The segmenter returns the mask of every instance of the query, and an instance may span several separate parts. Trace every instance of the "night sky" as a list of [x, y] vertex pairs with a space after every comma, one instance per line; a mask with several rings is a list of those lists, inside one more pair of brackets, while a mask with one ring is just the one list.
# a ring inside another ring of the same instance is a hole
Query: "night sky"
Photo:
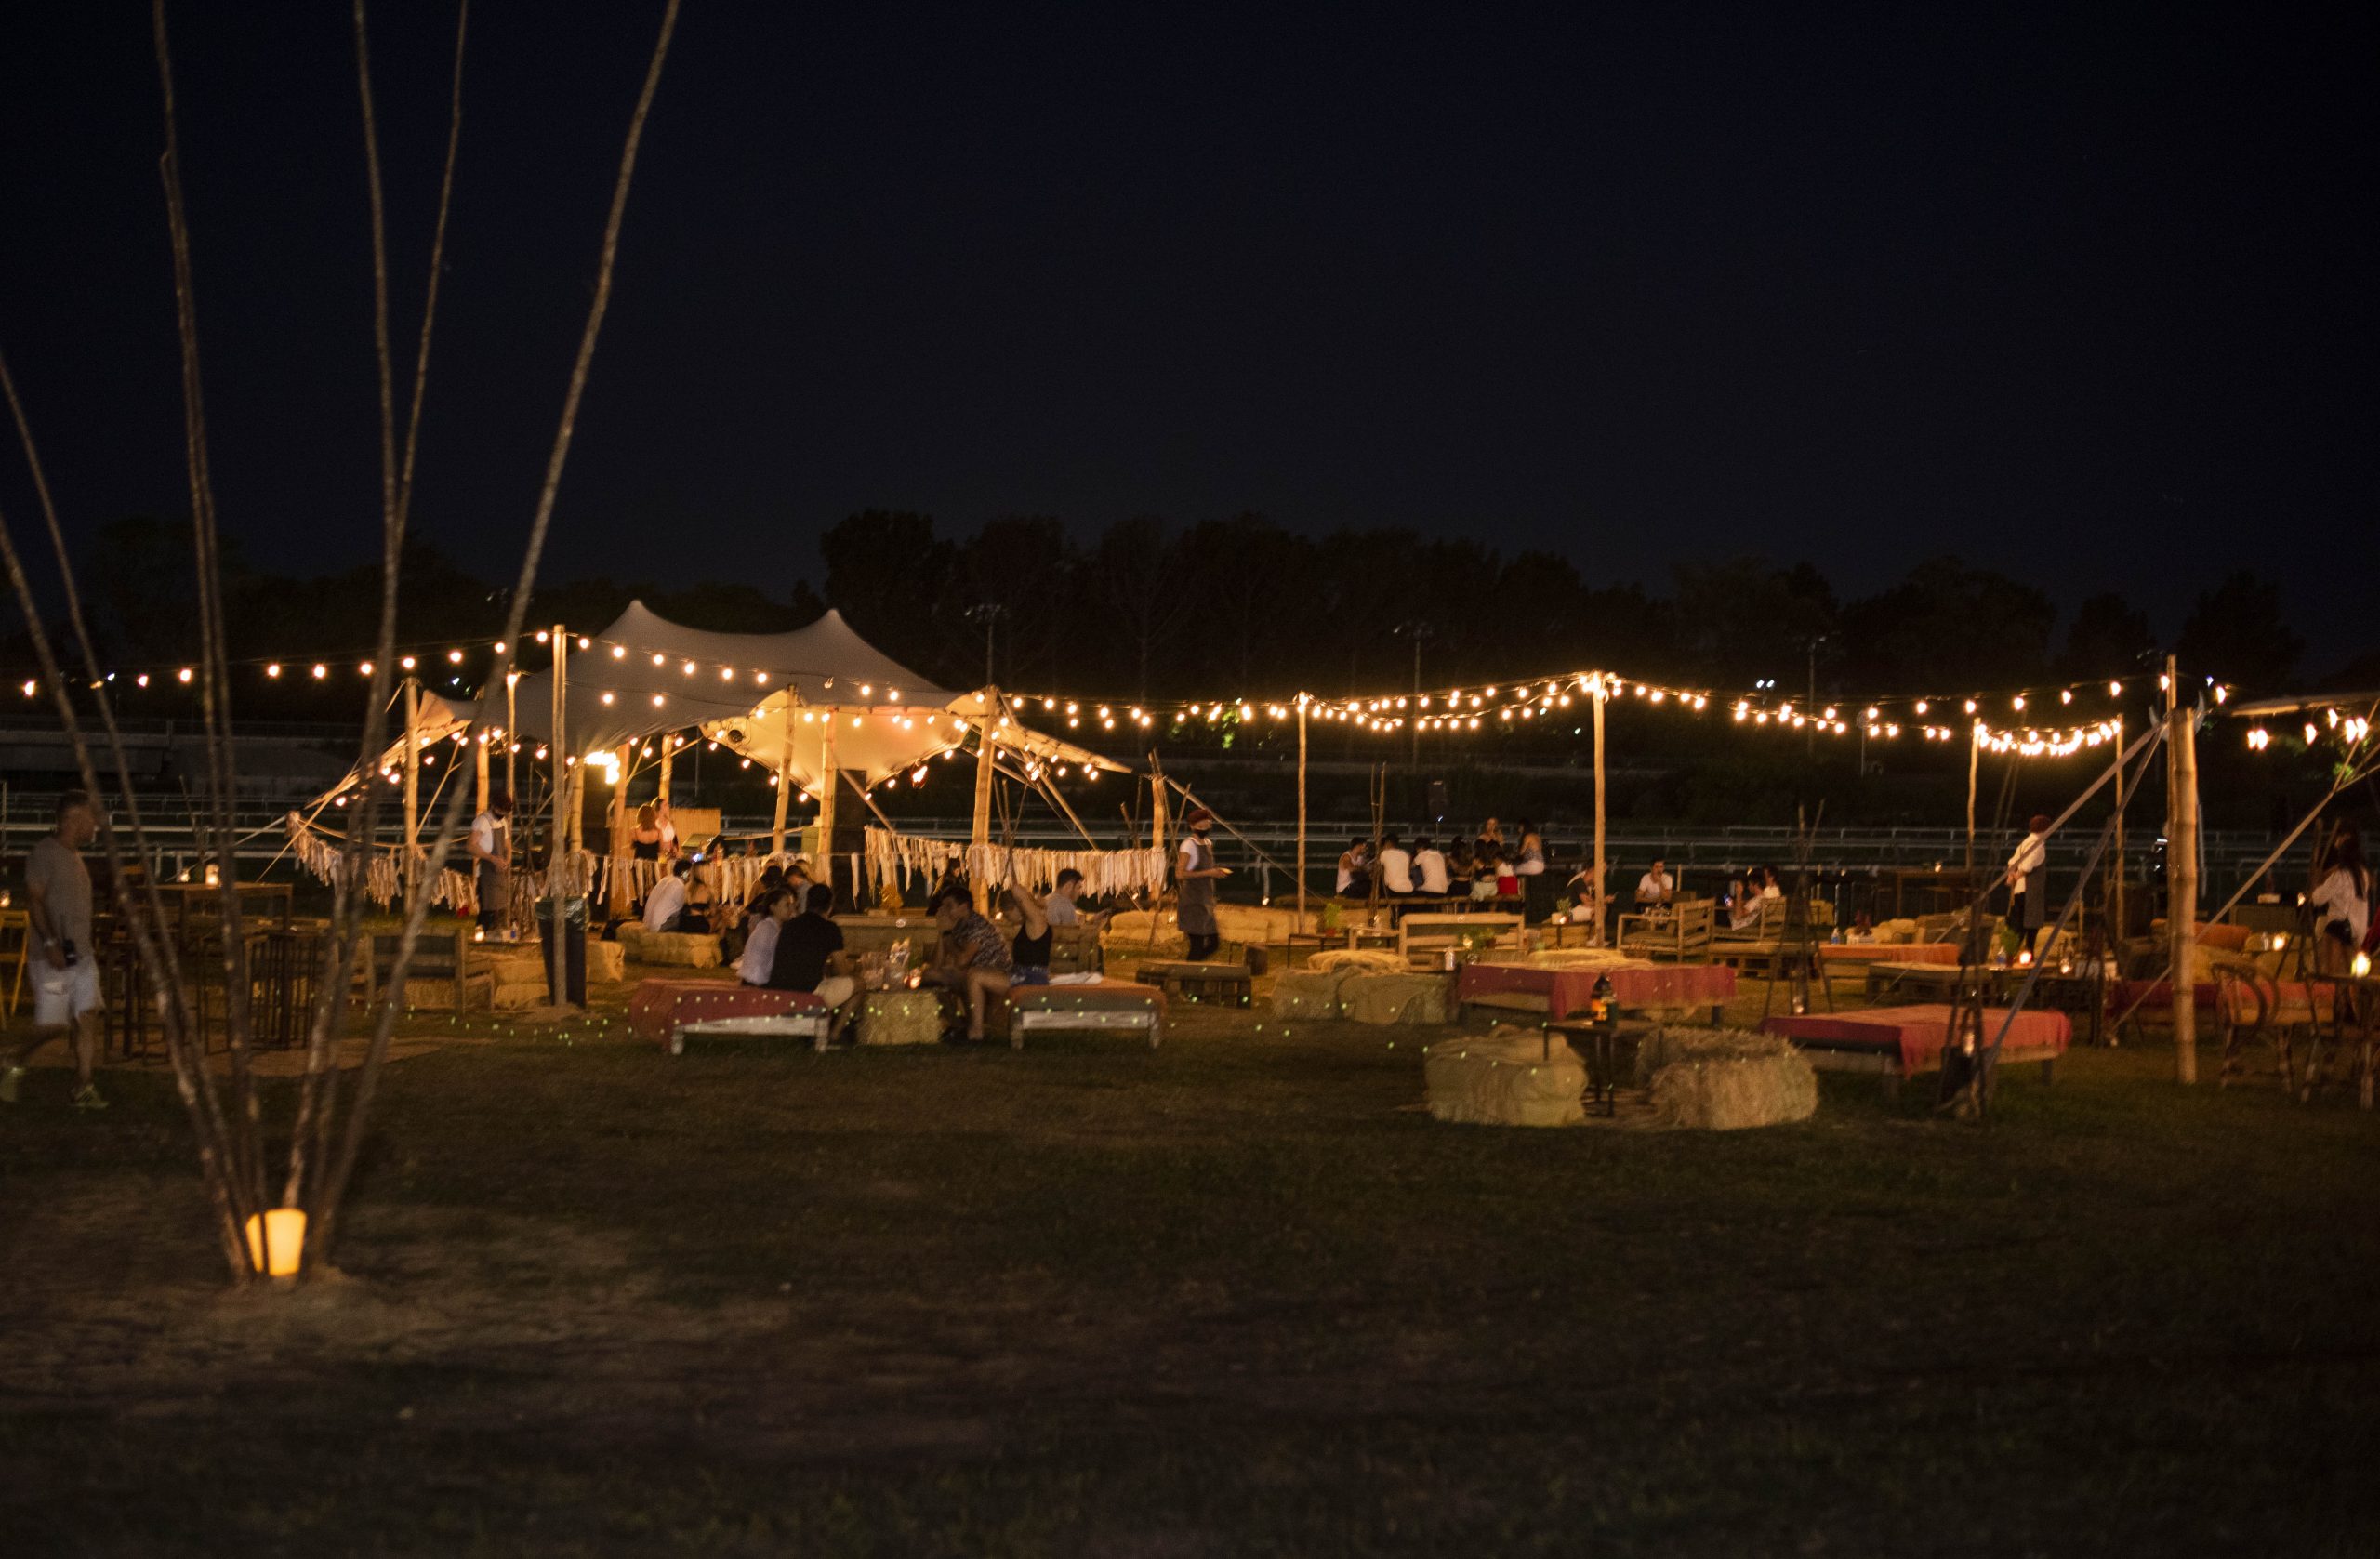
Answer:
[[[1679, 557], [1751, 551], [1815, 562], [1853, 594], [1947, 550], [2033, 578], [2062, 603], [2122, 588], [2170, 633], [2195, 592], [2242, 562], [2281, 579], [2318, 669], [2367, 646], [2375, 492], [2375, 14], [2371, 7], [1888, 9], [1262, 9], [1235, 20], [1191, 7], [820, 7], [693, 1], [667, 71], [628, 217], [615, 302], [560, 509], [556, 573], [749, 580], [780, 595], [817, 571], [816, 531], [861, 507], [924, 509], [957, 530], [1000, 512], [1053, 512], [1087, 529], [1138, 512], [1185, 522], [1253, 509], [1305, 531], [1382, 522], [1570, 552], [1591, 574], [1663, 586]], [[362, 562], [377, 535], [365, 219], [347, 7], [180, 5], [175, 14], [207, 372], [225, 521], [260, 562], [311, 572]], [[604, 205], [660, 6], [481, 0], [472, 16], [463, 149], [417, 517], [430, 536], [490, 575], [513, 568], [585, 306]], [[74, 524], [184, 503], [146, 5], [16, 7], [0, 55], [0, 327]], [[453, 9], [408, 3], [375, 17], [402, 340], [415, 328], [443, 123]], [[31, 519], [15, 451], [0, 460], [0, 500]]]

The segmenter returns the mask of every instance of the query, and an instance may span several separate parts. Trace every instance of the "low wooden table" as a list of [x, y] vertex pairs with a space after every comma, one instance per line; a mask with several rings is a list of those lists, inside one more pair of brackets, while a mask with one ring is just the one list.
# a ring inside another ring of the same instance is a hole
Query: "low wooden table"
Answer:
[[1557, 1021], [1546, 1024], [1549, 1037], [1559, 1033], [1580, 1056], [1587, 1072], [1585, 1104], [1589, 1112], [1615, 1117], [1620, 1047], [1624, 1041], [1633, 1064], [1633, 1052], [1642, 1037], [1656, 1026], [1642, 1020], [1624, 1020], [1601, 1024], [1580, 1021]]
[[1169, 997], [1178, 997], [1190, 1002], [1210, 1002], [1248, 1008], [1252, 1002], [1252, 976], [1244, 965], [1185, 961], [1150, 961], [1140, 964], [1136, 974], [1141, 983], [1156, 986]]

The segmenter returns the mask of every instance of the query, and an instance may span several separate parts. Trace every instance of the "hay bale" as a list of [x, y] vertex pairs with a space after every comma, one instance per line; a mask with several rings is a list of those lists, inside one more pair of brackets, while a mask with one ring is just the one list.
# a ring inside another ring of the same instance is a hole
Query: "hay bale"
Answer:
[[1376, 974], [1403, 972], [1407, 967], [1404, 958], [1394, 950], [1378, 948], [1354, 949], [1342, 948], [1318, 951], [1309, 960], [1308, 968], [1319, 971]]
[[[679, 932], [664, 933], [644, 932], [630, 945], [621, 945], [642, 964], [691, 968], [716, 968], [721, 961], [718, 938], [713, 934]], [[590, 975], [593, 961], [590, 943]]]
[[1355, 973], [1346, 976], [1339, 994], [1345, 1015], [1355, 1022], [1376, 1024], [1447, 1023], [1450, 982], [1446, 975], [1422, 973]]
[[1744, 1031], [1664, 1025], [1640, 1040], [1636, 1062], [1636, 1080], [1646, 1090], [1657, 1118], [1670, 1127], [1726, 1130], [1807, 1119], [1817, 1112], [1818, 1082], [1808, 1061], [1783, 1037]]
[[[1610, 948], [1559, 948], [1540, 950], [1527, 955], [1525, 960], [1527, 967], [1561, 970], [1606, 966], [1639, 965], [1649, 967], [1649, 961]], [[1488, 962], [1509, 962], [1509, 959], [1488, 959]]]
[[1276, 977], [1271, 993], [1271, 1009], [1277, 1017], [1334, 1018], [1342, 1013], [1342, 986], [1348, 975], [1339, 971], [1289, 970]]
[[1298, 929], [1294, 905], [1261, 905], [1220, 904], [1215, 907], [1218, 931], [1224, 941], [1244, 945], [1285, 945], [1289, 934]]
[[932, 991], [904, 989], [872, 992], [864, 997], [856, 1030], [857, 1043], [864, 1046], [928, 1045], [940, 1043], [944, 1027], [941, 1004]]
[[1911, 944], [1916, 940], [1918, 932], [1917, 921], [1911, 918], [1897, 918], [1884, 920], [1875, 927], [1875, 939], [1881, 943], [1898, 945]]
[[533, 980], [499, 982], [492, 987], [492, 1009], [498, 1011], [520, 1010], [543, 1006], [548, 998], [548, 986], [540, 971]]
[[[590, 940], [586, 948], [586, 976], [590, 981], [616, 983], [626, 980], [626, 949], [620, 943]], [[713, 964], [718, 963], [716, 937], [710, 939], [713, 945]]]
[[1451, 1037], [1424, 1050], [1426, 1106], [1434, 1119], [1454, 1123], [1540, 1127], [1578, 1125], [1584, 1120], [1581, 1100], [1586, 1084], [1585, 1069], [1575, 1052], [1559, 1037], [1548, 1044], [1541, 1034], [1501, 1025], [1486, 1036]]

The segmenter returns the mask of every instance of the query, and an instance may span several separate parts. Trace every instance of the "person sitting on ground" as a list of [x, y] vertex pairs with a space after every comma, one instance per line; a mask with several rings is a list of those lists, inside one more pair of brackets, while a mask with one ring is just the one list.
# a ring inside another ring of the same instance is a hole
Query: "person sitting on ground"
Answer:
[[782, 885], [766, 891], [760, 898], [757, 915], [750, 922], [736, 970], [744, 984], [764, 987], [769, 985], [774, 971], [774, 962], [782, 926], [798, 912], [799, 905], [794, 895]]
[[1546, 868], [1543, 840], [1533, 822], [1524, 819], [1520, 825], [1520, 841], [1513, 863], [1516, 876], [1524, 877], [1542, 875]]
[[956, 994], [967, 1015], [966, 1037], [972, 1042], [984, 1039], [985, 1011], [990, 996], [1005, 994], [1010, 987], [1012, 960], [1009, 946], [995, 925], [973, 909], [970, 899], [964, 892], [944, 892], [933, 901], [932, 915], [941, 936], [933, 962], [923, 973], [923, 980]]
[[1412, 871], [1413, 858], [1403, 846], [1399, 835], [1392, 832], [1384, 835], [1379, 859], [1382, 896], [1410, 896], [1415, 891]]
[[830, 1042], [840, 1037], [857, 1003], [859, 991], [851, 957], [845, 950], [844, 932], [831, 918], [835, 897], [832, 888], [823, 883], [810, 886], [803, 913], [786, 918], [779, 927], [768, 984], [773, 989], [813, 992], [831, 1011], [828, 1037]]
[[1674, 898], [1674, 882], [1666, 870], [1664, 858], [1656, 857], [1636, 886], [1635, 901], [1640, 909], [1658, 909], [1667, 906]]
[[687, 879], [691, 865], [682, 858], [671, 864], [669, 873], [657, 881], [645, 902], [641, 922], [648, 932], [666, 933], [680, 931], [688, 899]]
[[1349, 848], [1339, 858], [1335, 892], [1342, 897], [1362, 892], [1370, 868], [1369, 847], [1368, 840], [1357, 839], [1351, 841]]
[[1412, 861], [1419, 893], [1429, 896], [1443, 897], [1449, 892], [1450, 881], [1448, 859], [1432, 839], [1424, 838], [1417, 839]]

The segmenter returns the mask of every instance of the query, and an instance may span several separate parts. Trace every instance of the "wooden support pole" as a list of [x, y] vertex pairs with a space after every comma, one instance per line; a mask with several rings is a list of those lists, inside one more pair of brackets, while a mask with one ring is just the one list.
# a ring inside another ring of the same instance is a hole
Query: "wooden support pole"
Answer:
[[819, 880], [831, 883], [841, 779], [839, 761], [837, 719], [831, 711], [826, 714], [821, 738], [820, 780], [817, 824], [819, 832], [818, 853]]
[[780, 760], [775, 772], [776, 782], [773, 811], [771, 854], [780, 856], [785, 853], [787, 813], [792, 787], [793, 707], [789, 699], [782, 711], [782, 724]]
[[970, 853], [966, 864], [974, 906], [978, 913], [987, 913], [991, 898], [986, 865], [996, 756], [995, 729], [1001, 717], [1002, 701], [996, 688], [987, 688], [986, 715], [978, 731], [978, 760], [973, 792]]
[[2195, 919], [2198, 905], [2198, 836], [2194, 710], [2184, 702], [2175, 657], [2168, 655], [2164, 664], [2168, 696], [2168, 779], [2167, 875], [2170, 891], [2167, 911], [2172, 955], [2171, 986], [2177, 1081], [2189, 1085], [2197, 1080], [2194, 979]]
[[516, 782], [515, 753], [519, 740], [517, 725], [517, 686], [519, 672], [515, 670], [507, 672], [505, 729], [503, 733], [504, 749], [504, 778], [506, 794], [513, 799], [517, 807], [519, 799]]
[[[2125, 936], [2125, 885], [2127, 871], [2125, 846], [2125, 811], [2124, 765], [2120, 760], [2115, 766], [2112, 852], [2115, 865], [2109, 898], [2109, 922], [2110, 926], [2109, 954], [2114, 953], [2113, 944]], [[2116, 720], [2115, 750], [2120, 755], [2125, 752], [2125, 722], [2121, 714]]]
[[1598, 672], [1593, 682], [1593, 756], [1594, 798], [1592, 882], [1594, 920], [1592, 945], [1601, 946], [1605, 944], [1607, 924], [1606, 892], [1606, 710], [1607, 677]]
[[421, 693], [417, 680], [408, 676], [403, 682], [404, 712], [404, 755], [403, 768], [403, 832], [404, 851], [401, 879], [408, 906], [419, 886], [418, 856], [419, 843], [419, 784], [421, 761]]
[[1969, 892], [1973, 891], [1973, 876], [1975, 865], [1977, 800], [1981, 743], [1981, 725], [1970, 720], [1970, 752], [1968, 768], [1965, 815], [1965, 869], [1969, 878]]
[[681, 740], [676, 733], [668, 733], [661, 739], [661, 753], [657, 781], [657, 804], [666, 808], [671, 803], [672, 790], [672, 773], [674, 765], [674, 750]]
[[1307, 932], [1308, 802], [1308, 695], [1301, 692], [1297, 701], [1298, 742], [1296, 869], [1296, 922], [1300, 935]]
[[1147, 940], [1153, 948], [1157, 940], [1159, 911], [1171, 873], [1170, 860], [1167, 852], [1168, 796], [1166, 780], [1154, 749], [1150, 754], [1151, 780], [1153, 793], [1152, 842], [1159, 863], [1157, 881], [1150, 898], [1150, 924]]
[[623, 742], [617, 750], [617, 763], [607, 815], [611, 867], [607, 905], [613, 917], [625, 917], [631, 902], [630, 860], [631, 853], [627, 797], [635, 751], [634, 742]]
[[472, 745], [474, 760], [475, 814], [487, 811], [490, 790], [490, 777], [489, 733], [483, 728], [476, 733]]
[[572, 767], [567, 759], [567, 637], [563, 626], [558, 623], [551, 627], [552, 664], [549, 755], [552, 778], [550, 788], [554, 811], [549, 854], [549, 896], [559, 902], [565, 896], [563, 879], [568, 858]]

